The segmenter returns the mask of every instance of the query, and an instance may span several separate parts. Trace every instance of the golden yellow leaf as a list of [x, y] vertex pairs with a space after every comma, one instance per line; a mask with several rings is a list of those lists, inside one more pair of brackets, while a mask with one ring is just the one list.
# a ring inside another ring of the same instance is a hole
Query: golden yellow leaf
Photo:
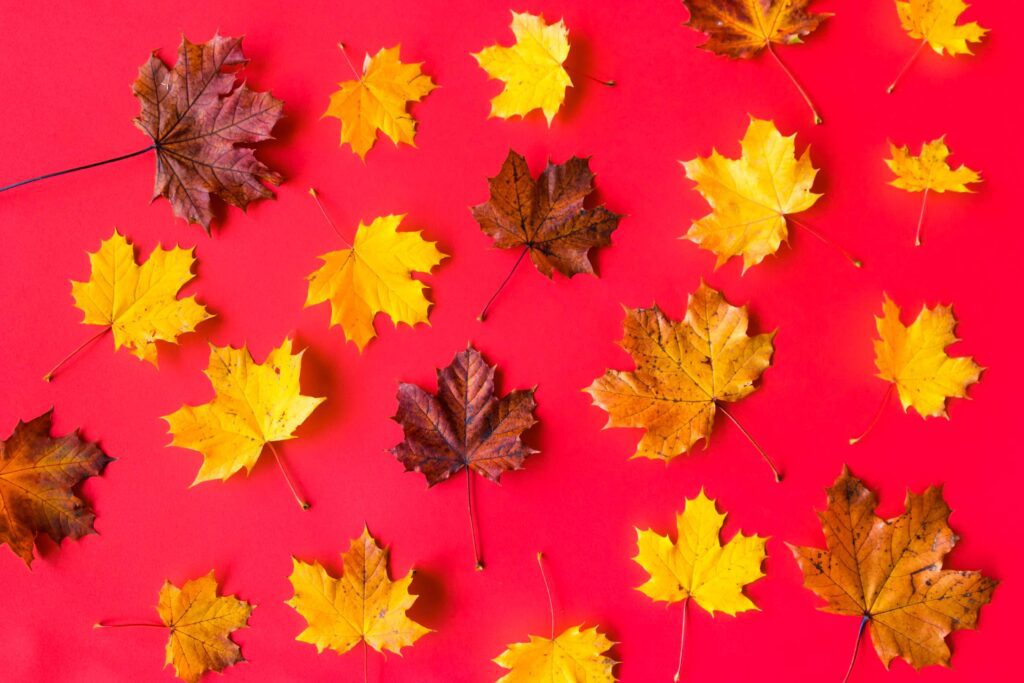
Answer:
[[133, 246], [116, 229], [110, 237], [103, 241], [98, 251], [90, 254], [91, 273], [88, 282], [71, 282], [75, 306], [84, 312], [83, 324], [102, 326], [111, 330], [114, 338], [115, 349], [125, 347], [138, 358], [157, 365], [157, 341], [176, 342], [178, 335], [193, 331], [196, 325], [213, 316], [193, 296], [177, 299], [178, 291], [194, 277], [191, 271], [194, 260], [192, 249], [174, 248], [167, 250], [157, 246], [141, 266], [136, 263]]
[[959, 17], [969, 6], [961, 0], [896, 0], [896, 6], [902, 26], [911, 38], [925, 41], [940, 55], [945, 51], [952, 55], [972, 54], [968, 43], [979, 43], [988, 31], [977, 23], [957, 24]]
[[696, 188], [712, 208], [712, 213], [694, 222], [684, 237], [717, 255], [716, 269], [734, 256], [742, 255], [745, 270], [777, 251], [781, 243], [787, 239], [787, 216], [809, 209], [823, 195], [811, 192], [817, 172], [811, 163], [808, 147], [798, 159], [795, 154], [795, 134], [784, 138], [772, 122], [752, 118], [741, 144], [741, 156], [737, 160], [724, 157], [713, 149], [711, 156], [682, 162], [688, 178], [697, 183]]
[[567, 629], [554, 639], [531, 635], [528, 642], [511, 644], [494, 662], [511, 671], [498, 679], [498, 683], [533, 683], [539, 681], [556, 681], [560, 683], [611, 683], [617, 680], [613, 671], [617, 662], [605, 654], [614, 643], [595, 627], [584, 629], [581, 624]]
[[206, 373], [216, 393], [213, 401], [197, 406], [184, 406], [165, 418], [173, 438], [171, 445], [199, 451], [205, 458], [193, 484], [215, 479], [225, 480], [243, 468], [250, 472], [266, 444], [293, 438], [293, 432], [324, 399], [300, 395], [300, 376], [302, 352], [292, 355], [292, 340], [286, 338], [281, 346], [271, 351], [262, 364], [257, 364], [245, 347], [241, 349], [211, 346], [210, 360]]
[[975, 363], [971, 357], [949, 357], [946, 352], [946, 347], [959, 341], [954, 334], [956, 323], [951, 307], [940, 305], [930, 309], [925, 305], [909, 328], [900, 322], [900, 309], [888, 296], [884, 297], [882, 317], [876, 317], [876, 325], [879, 337], [874, 343], [878, 376], [896, 387], [904, 410], [912, 407], [923, 417], [948, 417], [945, 406], [947, 398], [967, 397], [967, 387], [978, 381], [982, 368]]
[[323, 116], [338, 118], [342, 123], [340, 145], [347, 143], [362, 160], [375, 143], [378, 131], [382, 132], [397, 145], [401, 142], [415, 147], [416, 120], [407, 112], [408, 103], [420, 101], [436, 87], [430, 77], [421, 72], [422, 63], [406, 64], [400, 61], [400, 45], [389, 49], [382, 49], [372, 58], [367, 53], [363, 66], [363, 75], [357, 79], [339, 83], [339, 89], [331, 95], [329, 106]]
[[944, 140], [944, 136], [923, 144], [919, 155], [913, 156], [907, 146], [898, 147], [890, 142], [890, 150], [892, 157], [884, 161], [897, 177], [890, 182], [892, 186], [912, 192], [932, 191], [942, 193], [949, 191], [966, 193], [973, 191], [966, 185], [981, 182], [980, 174], [962, 164], [956, 169], [951, 168], [947, 161], [950, 151]]
[[397, 653], [431, 631], [407, 617], [406, 613], [418, 598], [408, 590], [413, 578], [413, 570], [397, 581], [390, 580], [388, 573], [388, 555], [365, 528], [360, 537], [351, 541], [348, 552], [343, 553], [343, 575], [334, 579], [319, 562], [308, 564], [293, 558], [293, 572], [289, 578], [295, 594], [286, 603], [297, 611], [307, 622], [307, 626], [296, 639], [316, 646], [319, 653], [327, 647], [342, 655], [362, 641], [379, 652], [388, 651]]
[[208, 671], [220, 672], [229, 666], [243, 660], [239, 646], [231, 640], [230, 633], [245, 626], [254, 606], [233, 596], [217, 597], [218, 586], [212, 570], [207, 576], [188, 581], [180, 589], [169, 582], [165, 582], [159, 594], [158, 611], [160, 618], [171, 632], [167, 645], [165, 666], [173, 664], [177, 677], [190, 683], [195, 683]]
[[549, 126], [564, 100], [566, 88], [573, 85], [563, 65], [569, 53], [568, 31], [562, 20], [550, 25], [545, 22], [543, 16], [512, 12], [513, 18], [511, 28], [517, 41], [511, 48], [497, 45], [488, 47], [472, 55], [491, 78], [504, 81], [504, 90], [492, 99], [490, 116], [508, 119], [514, 116], [523, 116], [535, 109], [542, 109]]
[[761, 566], [765, 556], [765, 538], [737, 533], [723, 548], [718, 537], [726, 515], [717, 511], [715, 501], [706, 497], [702, 489], [696, 498], [687, 500], [683, 513], [677, 513], [677, 537], [675, 542], [650, 530], [637, 530], [638, 554], [633, 558], [649, 575], [649, 579], [637, 589], [655, 601], [674, 603], [693, 598], [702, 608], [711, 613], [718, 611], [731, 615], [758, 608], [743, 592], [744, 586], [764, 577]]
[[347, 340], [353, 341], [361, 351], [376, 334], [373, 325], [374, 317], [381, 312], [387, 313], [395, 324], [429, 323], [428, 315], [431, 304], [424, 295], [426, 284], [411, 277], [414, 272], [428, 273], [447, 256], [436, 248], [436, 243], [424, 240], [419, 232], [397, 230], [405, 215], [389, 215], [373, 219], [369, 226], [360, 222], [351, 248], [329, 252], [319, 257], [325, 263], [308, 277], [309, 283], [305, 306], [309, 307], [327, 301], [331, 304], [331, 325], [341, 326]]

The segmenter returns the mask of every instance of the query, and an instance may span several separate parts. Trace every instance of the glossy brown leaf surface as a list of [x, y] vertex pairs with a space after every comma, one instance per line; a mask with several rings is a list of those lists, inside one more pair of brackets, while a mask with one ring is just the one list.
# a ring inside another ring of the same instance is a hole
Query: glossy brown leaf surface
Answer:
[[771, 43], [790, 44], [802, 42], [802, 38], [816, 29], [830, 15], [822, 13], [811, 13], [806, 10], [813, 0], [683, 0], [690, 13], [690, 18], [686, 25], [706, 34], [708, 39], [699, 46], [713, 52], [735, 58], [751, 58]]

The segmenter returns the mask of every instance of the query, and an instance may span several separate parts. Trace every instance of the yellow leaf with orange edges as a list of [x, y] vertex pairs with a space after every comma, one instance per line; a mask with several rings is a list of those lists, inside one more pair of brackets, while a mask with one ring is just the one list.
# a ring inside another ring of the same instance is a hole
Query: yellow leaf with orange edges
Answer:
[[970, 6], [961, 0], [896, 0], [896, 6], [902, 26], [911, 38], [924, 41], [937, 53], [941, 55], [944, 51], [952, 55], [971, 54], [969, 43], [979, 43], [989, 30], [974, 22], [958, 24], [959, 17]]
[[557, 681], [561, 683], [612, 683], [617, 680], [614, 674], [614, 668], [617, 662], [605, 653], [615, 644], [595, 627], [587, 629], [580, 625], [569, 628], [553, 639], [531, 635], [528, 642], [511, 644], [494, 662], [509, 671], [496, 683], [533, 683], [539, 681]]
[[907, 146], [898, 147], [890, 142], [891, 158], [884, 161], [897, 177], [889, 183], [893, 186], [911, 192], [931, 191], [941, 193], [948, 191], [966, 193], [973, 191], [967, 185], [980, 182], [981, 178], [979, 173], [963, 165], [953, 170], [948, 163], [950, 151], [943, 137], [922, 144], [919, 155], [913, 155]]

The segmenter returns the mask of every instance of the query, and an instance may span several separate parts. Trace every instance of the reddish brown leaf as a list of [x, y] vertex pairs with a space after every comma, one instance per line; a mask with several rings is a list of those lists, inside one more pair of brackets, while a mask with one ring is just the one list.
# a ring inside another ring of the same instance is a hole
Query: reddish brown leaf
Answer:
[[706, 34], [708, 39], [699, 46], [713, 52], [735, 58], [750, 58], [772, 43], [787, 44], [801, 43], [804, 37], [813, 31], [830, 15], [823, 13], [808, 13], [807, 8], [812, 0], [682, 0], [690, 13], [690, 18], [686, 25]]

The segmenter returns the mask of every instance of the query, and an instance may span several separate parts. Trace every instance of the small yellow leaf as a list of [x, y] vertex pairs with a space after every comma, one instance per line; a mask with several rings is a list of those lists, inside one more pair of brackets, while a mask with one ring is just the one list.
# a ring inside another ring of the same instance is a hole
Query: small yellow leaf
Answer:
[[517, 43], [510, 47], [496, 45], [488, 47], [472, 55], [491, 78], [505, 82], [503, 91], [492, 99], [490, 116], [507, 119], [516, 116], [524, 116], [535, 109], [542, 109], [549, 126], [564, 100], [566, 88], [573, 85], [563, 65], [569, 53], [568, 31], [562, 20], [550, 25], [545, 22], [543, 16], [512, 12], [513, 18], [511, 27]]
[[931, 309], [924, 306], [915, 321], [908, 328], [900, 322], [900, 309], [888, 296], [884, 297], [882, 317], [875, 317], [879, 338], [874, 344], [878, 377], [894, 384], [898, 392], [904, 411], [912, 407], [923, 417], [948, 417], [945, 406], [947, 398], [967, 397], [967, 387], [978, 381], [982, 369], [969, 357], [951, 357], [946, 354], [946, 347], [958, 341], [954, 333], [956, 322], [950, 307], [941, 305]]
[[389, 49], [381, 49], [372, 59], [367, 53], [361, 78], [339, 83], [339, 89], [331, 95], [330, 102], [324, 116], [336, 118], [342, 121], [340, 145], [347, 143], [362, 160], [375, 143], [378, 131], [382, 132], [396, 144], [402, 143], [415, 146], [416, 121], [407, 111], [408, 103], [420, 101], [436, 87], [430, 77], [421, 72], [422, 63], [406, 64], [400, 61], [400, 45]]
[[617, 680], [613, 671], [617, 662], [605, 654], [614, 643], [595, 627], [584, 629], [582, 624], [568, 629], [553, 639], [530, 635], [529, 642], [511, 644], [494, 662], [511, 671], [498, 679], [498, 683], [532, 683], [540, 681], [556, 681], [560, 683], [611, 683]]
[[697, 497], [686, 501], [684, 512], [677, 515], [677, 538], [675, 542], [650, 530], [638, 530], [638, 554], [633, 558], [649, 575], [649, 579], [637, 589], [655, 601], [674, 603], [692, 598], [709, 613], [720, 611], [730, 615], [758, 608], [743, 592], [743, 587], [763, 577], [761, 566], [765, 556], [765, 538], [737, 533], [723, 548], [718, 537], [726, 515], [717, 511], [715, 501], [707, 498], [702, 489]]
[[341, 578], [333, 578], [319, 562], [308, 564], [293, 558], [293, 572], [289, 578], [295, 594], [285, 603], [297, 611], [307, 622], [307, 626], [296, 639], [316, 646], [319, 653], [328, 647], [342, 655], [363, 641], [379, 652], [388, 651], [400, 654], [401, 648], [412, 645], [431, 630], [409, 619], [406, 614], [418, 597], [408, 591], [413, 578], [412, 569], [404, 578], [393, 582], [388, 576], [388, 556], [364, 526], [362, 536], [352, 540], [348, 552], [342, 554], [344, 568]]
[[968, 43], [979, 43], [988, 31], [977, 23], [957, 24], [959, 17], [970, 6], [961, 0], [896, 0], [896, 6], [902, 26], [911, 38], [926, 41], [936, 53], [942, 55], [944, 50], [952, 55], [972, 54]]
[[99, 251], [90, 254], [91, 273], [88, 282], [71, 282], [75, 306], [84, 313], [83, 323], [110, 327], [116, 348], [126, 347], [134, 356], [157, 365], [157, 341], [176, 342], [178, 335], [193, 331], [196, 325], [213, 316], [191, 296], [181, 299], [177, 298], [178, 291], [194, 277], [191, 271], [194, 260], [192, 249], [173, 248], [166, 250], [158, 245], [141, 266], [137, 265], [133, 246], [116, 229], [110, 237], [102, 242]]
[[217, 597], [218, 586], [212, 570], [207, 576], [188, 581], [180, 589], [167, 581], [160, 590], [157, 609], [161, 619], [171, 632], [167, 645], [165, 665], [173, 665], [177, 677], [189, 683], [195, 683], [208, 671], [220, 672], [229, 666], [243, 660], [239, 646], [231, 640], [230, 633], [245, 626], [254, 606], [233, 596]]
[[309, 283], [305, 308], [327, 301], [331, 304], [331, 325], [341, 325], [347, 340], [354, 342], [361, 351], [376, 334], [373, 325], [374, 317], [381, 312], [387, 313], [395, 324], [428, 323], [428, 314], [431, 304], [424, 295], [425, 285], [411, 276], [415, 272], [428, 273], [447, 256], [436, 249], [436, 243], [424, 240], [419, 232], [397, 231], [405, 215], [391, 215], [374, 219], [369, 226], [359, 223], [352, 248], [333, 251], [319, 257], [325, 263], [308, 277]]
[[890, 182], [892, 186], [912, 192], [930, 191], [942, 193], [949, 191], [966, 193], [973, 191], [966, 185], [981, 182], [979, 173], [963, 165], [955, 169], [951, 168], [947, 161], [950, 151], [944, 141], [944, 136], [923, 144], [919, 156], [911, 155], [908, 146], [898, 147], [890, 142], [891, 158], [884, 161], [897, 177]]
[[193, 485], [215, 479], [225, 480], [244, 467], [248, 473], [256, 463], [266, 444], [293, 438], [293, 432], [324, 399], [300, 395], [300, 378], [302, 351], [292, 356], [292, 340], [286, 338], [281, 346], [271, 351], [262, 364], [257, 364], [245, 347], [241, 349], [211, 346], [210, 360], [206, 373], [216, 393], [213, 401], [197, 406], [184, 406], [165, 418], [173, 438], [171, 445], [198, 451], [205, 457]]

